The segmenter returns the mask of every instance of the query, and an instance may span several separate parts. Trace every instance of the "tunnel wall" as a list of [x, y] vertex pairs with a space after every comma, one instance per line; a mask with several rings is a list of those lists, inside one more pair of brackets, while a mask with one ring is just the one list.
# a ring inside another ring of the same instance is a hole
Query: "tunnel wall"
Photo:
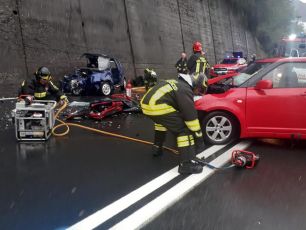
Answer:
[[192, 43], [197, 40], [202, 42], [208, 60], [212, 65], [223, 57], [225, 51], [242, 50], [247, 57], [254, 53], [262, 53], [257, 42], [242, 22], [241, 14], [231, 7], [226, 0], [90, 0], [62, 0], [52, 1], [30, 0], [0, 0], [0, 92], [0, 96], [14, 95], [19, 84], [24, 78], [31, 77], [36, 68], [43, 65], [49, 67], [55, 79], [59, 79], [66, 73], [71, 73], [74, 68], [81, 65], [80, 55], [85, 52], [102, 53], [117, 57], [123, 64], [127, 78], [131, 79], [135, 76], [142, 75], [144, 67], [154, 67], [161, 78], [169, 78], [174, 77], [176, 72], [174, 65], [179, 58], [182, 51], [186, 51], [189, 56], [192, 52]]

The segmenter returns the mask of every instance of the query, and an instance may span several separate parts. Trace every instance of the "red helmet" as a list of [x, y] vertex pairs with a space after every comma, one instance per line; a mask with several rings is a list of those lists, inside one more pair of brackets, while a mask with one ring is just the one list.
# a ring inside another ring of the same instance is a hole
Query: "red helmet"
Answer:
[[195, 43], [194, 41], [193, 47], [193, 51], [198, 52], [202, 51], [202, 44], [200, 42], [196, 41]]

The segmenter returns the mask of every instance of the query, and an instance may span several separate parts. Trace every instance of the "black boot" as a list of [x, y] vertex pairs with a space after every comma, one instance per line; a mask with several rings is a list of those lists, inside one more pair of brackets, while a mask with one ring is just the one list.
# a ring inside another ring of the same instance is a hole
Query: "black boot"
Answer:
[[179, 135], [178, 134], [177, 141], [178, 148], [180, 155], [180, 162], [179, 166], [178, 171], [180, 174], [192, 174], [201, 173], [203, 169], [203, 167], [199, 164], [192, 160], [195, 156], [194, 140], [192, 136], [186, 130], [186, 132]]
[[155, 145], [153, 145], [152, 148], [152, 155], [155, 157], [162, 156], [163, 154], [163, 148], [159, 146]]
[[179, 173], [182, 174], [197, 174], [202, 172], [204, 167], [199, 164], [195, 162], [190, 161], [186, 161], [181, 163], [180, 164], [178, 170]]
[[[163, 131], [155, 130], [154, 143], [152, 147], [152, 150], [153, 156], [159, 156], [163, 155], [163, 147], [162, 147], [164, 142], [166, 138], [166, 131]], [[160, 128], [163, 126], [156, 124], [154, 125]]]

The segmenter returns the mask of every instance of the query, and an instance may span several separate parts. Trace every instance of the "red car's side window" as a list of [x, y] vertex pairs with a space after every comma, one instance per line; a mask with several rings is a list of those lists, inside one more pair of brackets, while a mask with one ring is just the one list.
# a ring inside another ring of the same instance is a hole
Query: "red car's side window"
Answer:
[[273, 88], [302, 88], [306, 87], [306, 63], [285, 63], [281, 65], [280, 65], [271, 71], [262, 78], [264, 80], [271, 80], [273, 84]]

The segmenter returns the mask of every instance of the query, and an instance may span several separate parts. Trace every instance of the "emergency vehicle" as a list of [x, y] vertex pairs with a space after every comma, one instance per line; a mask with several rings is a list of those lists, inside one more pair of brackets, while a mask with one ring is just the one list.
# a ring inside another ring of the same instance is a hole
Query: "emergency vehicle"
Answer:
[[274, 56], [283, 57], [306, 57], [306, 34], [302, 33], [298, 35], [294, 34], [292, 34], [283, 38], [278, 46], [273, 50]]
[[210, 77], [216, 77], [222, 75], [234, 75], [241, 71], [241, 70], [247, 66], [247, 62], [245, 58], [243, 58], [243, 53], [241, 52], [227, 52], [224, 59], [218, 64], [214, 65], [210, 70]]

